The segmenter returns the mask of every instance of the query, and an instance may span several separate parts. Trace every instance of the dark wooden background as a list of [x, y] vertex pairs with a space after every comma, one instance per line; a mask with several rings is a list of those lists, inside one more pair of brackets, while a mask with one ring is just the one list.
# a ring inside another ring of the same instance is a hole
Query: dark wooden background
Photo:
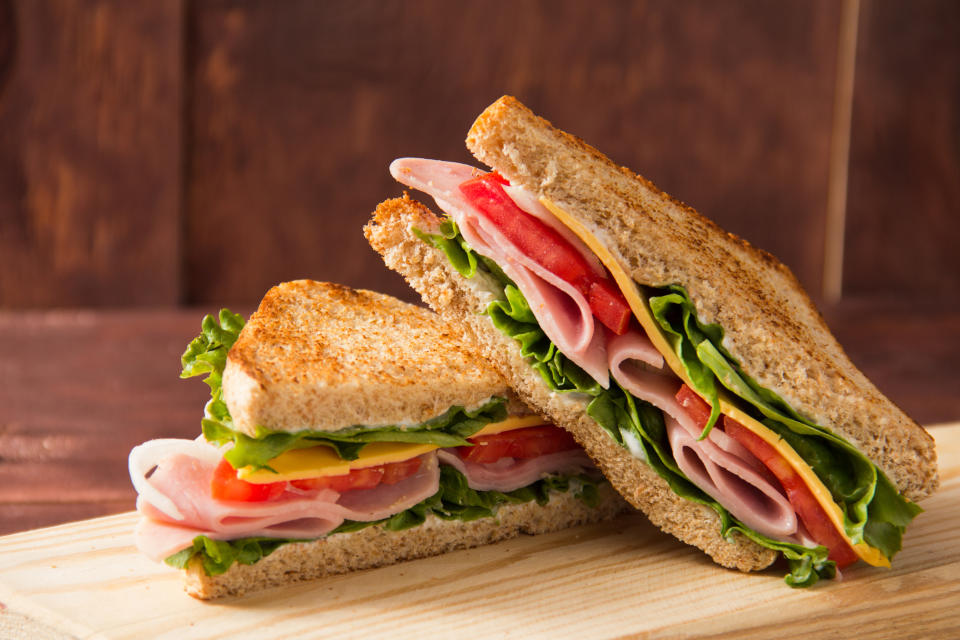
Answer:
[[[172, 306], [186, 304], [254, 303], [275, 281], [308, 276], [409, 295], [366, 246], [359, 229], [377, 202], [400, 192], [385, 169], [392, 157], [414, 155], [468, 160], [462, 138], [477, 112], [502, 93], [515, 94], [536, 110], [788, 263], [816, 296], [839, 271], [824, 272], [828, 225], [828, 201], [845, 190], [842, 295], [905, 296], [944, 303], [960, 299], [960, 44], [960, 5], [952, 0], [645, 2], [378, 0], [284, 2], [0, 0], [0, 308]], [[852, 95], [852, 127], [843, 116], [845, 95]], [[848, 143], [850, 163], [835, 145]]]
[[462, 140], [475, 115], [506, 92], [787, 263], [810, 291], [853, 358], [893, 399], [924, 423], [960, 419], [960, 3], [954, 0], [506, 1], [391, 0], [236, 2], [189, 0], [0, 0], [0, 533], [133, 506], [122, 460], [131, 446], [148, 437], [196, 435], [205, 386], [177, 380], [179, 353], [198, 328], [201, 315], [225, 305], [249, 312], [272, 284], [307, 276], [416, 298], [367, 246], [360, 229], [377, 203], [401, 192], [386, 170], [393, 157], [415, 155], [470, 161]]

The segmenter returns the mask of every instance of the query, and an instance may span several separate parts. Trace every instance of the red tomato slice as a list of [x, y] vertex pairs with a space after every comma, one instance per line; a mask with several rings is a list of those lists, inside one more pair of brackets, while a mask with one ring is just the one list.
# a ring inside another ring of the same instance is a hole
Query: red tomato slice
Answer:
[[381, 482], [383, 484], [392, 485], [397, 483], [416, 473], [420, 468], [422, 460], [418, 457], [407, 460], [383, 465], [383, 476]]
[[419, 456], [408, 460], [352, 470], [349, 473], [335, 476], [327, 476], [290, 481], [290, 484], [302, 490], [316, 490], [329, 488], [341, 493], [352, 490], [365, 489], [370, 489], [382, 484], [390, 485], [395, 484], [417, 472], [420, 468], [421, 462]]
[[486, 175], [466, 181], [460, 185], [460, 190], [471, 203], [486, 215], [517, 248], [540, 265], [563, 280], [571, 284], [587, 297], [591, 310], [598, 320], [617, 335], [625, 333], [630, 322], [631, 311], [624, 296], [609, 277], [597, 276], [581, 253], [553, 228], [519, 208], [503, 189], [502, 177], [492, 174]]
[[504, 185], [510, 185], [509, 181], [501, 175], [495, 170], [488, 173], [489, 179], [495, 180], [497, 182]]
[[549, 454], [578, 448], [579, 446], [570, 434], [562, 429], [551, 425], [543, 425], [470, 438], [475, 445], [471, 447], [458, 447], [459, 454], [466, 461], [485, 464], [495, 462], [505, 457], [520, 459], [527, 459]]
[[274, 499], [280, 496], [285, 490], [286, 482], [259, 484], [252, 483], [239, 479], [235, 470], [226, 459], [222, 459], [215, 470], [211, 483], [211, 489], [212, 495], [215, 499], [227, 501], [258, 502]]
[[302, 490], [309, 490], [331, 489], [340, 493], [357, 489], [371, 489], [380, 484], [383, 476], [382, 466], [375, 466], [352, 470], [346, 474], [311, 478], [290, 481], [290, 484]]
[[779, 480], [786, 491], [788, 499], [813, 539], [830, 550], [829, 559], [837, 563], [838, 568], [843, 568], [857, 561], [858, 557], [845, 537], [837, 529], [803, 480], [775, 448], [745, 427], [728, 416], [724, 416], [724, 431], [736, 440], [762, 461]]
[[[348, 474], [303, 479], [290, 481], [290, 485], [305, 491], [310, 491], [328, 488], [341, 493], [352, 490], [371, 489], [382, 483], [390, 485], [395, 484], [417, 472], [422, 464], [419, 458], [413, 458], [409, 460], [352, 470]], [[211, 493], [215, 499], [228, 501], [259, 502], [276, 499], [284, 493], [288, 482], [264, 483], [251, 483], [237, 477], [236, 470], [224, 459], [217, 466], [211, 484]]]
[[687, 412], [690, 416], [700, 427], [702, 432], [703, 427], [707, 424], [711, 411], [711, 406], [697, 394], [686, 384], [682, 384], [675, 397], [678, 402]]
[[632, 313], [622, 293], [612, 280], [604, 279], [591, 283], [587, 296], [589, 305], [593, 313], [598, 320], [617, 335], [623, 335], [628, 330], [632, 316]]

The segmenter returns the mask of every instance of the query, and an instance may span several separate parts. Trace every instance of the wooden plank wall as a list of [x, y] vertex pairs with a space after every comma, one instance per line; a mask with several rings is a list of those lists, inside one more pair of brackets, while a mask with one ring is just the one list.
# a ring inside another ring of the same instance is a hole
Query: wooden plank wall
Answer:
[[861, 17], [852, 135], [845, 269], [845, 291], [860, 296], [907, 296], [928, 304], [960, 302], [960, 178], [960, 2], [921, 0], [917, 2], [865, 2]]
[[147, 306], [176, 304], [179, 300], [181, 201], [182, 4], [172, 1], [131, 4], [122, 0], [96, 1], [0, 0], [0, 308], [35, 308], [69, 306]]
[[[953, 0], [817, 0], [706, 2], [551, 1], [456, 3], [435, 0], [288, 1], [283, 3], [168, 0], [140, 4], [114, 0], [0, 0], [0, 308], [147, 307], [186, 304], [254, 304], [270, 284], [305, 276], [382, 290], [413, 299], [403, 283], [380, 265], [359, 230], [376, 203], [399, 192], [385, 168], [396, 155], [422, 155], [468, 161], [462, 140], [473, 117], [495, 97], [509, 92], [744, 237], [783, 258], [818, 299], [832, 274], [842, 295], [896, 297], [921, 295], [939, 305], [960, 301], [960, 144], [960, 10]], [[840, 271], [828, 266], [830, 241], [838, 245]]]

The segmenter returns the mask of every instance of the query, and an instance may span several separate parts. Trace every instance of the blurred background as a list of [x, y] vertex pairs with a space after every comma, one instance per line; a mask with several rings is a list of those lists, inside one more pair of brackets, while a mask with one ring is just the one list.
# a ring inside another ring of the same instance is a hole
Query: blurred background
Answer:
[[[852, 357], [892, 398], [923, 423], [960, 419], [960, 114], [960, 4], [954, 0], [503, 1], [391, 0], [236, 2], [192, 0], [0, 0], [0, 487], [4, 531], [64, 518], [65, 505], [107, 500], [108, 507], [78, 507], [73, 516], [133, 506], [121, 462], [131, 445], [147, 437], [197, 434], [205, 386], [177, 380], [179, 353], [198, 329], [201, 315], [226, 305], [248, 314], [271, 284], [306, 277], [385, 291], [414, 302], [417, 296], [369, 250], [360, 230], [377, 203], [402, 192], [386, 171], [391, 159], [405, 154], [471, 162], [462, 140], [477, 113], [502, 94], [509, 94], [789, 265], [810, 292]], [[68, 485], [82, 472], [93, 478], [87, 499], [25, 488], [23, 471]], [[65, 455], [75, 475], [59, 477]]]

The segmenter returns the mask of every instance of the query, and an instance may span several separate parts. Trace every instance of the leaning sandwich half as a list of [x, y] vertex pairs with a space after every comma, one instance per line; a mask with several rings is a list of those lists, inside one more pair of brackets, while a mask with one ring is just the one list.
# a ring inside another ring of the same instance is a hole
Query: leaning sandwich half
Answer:
[[459, 331], [434, 313], [377, 293], [307, 280], [284, 283], [270, 290], [248, 322], [226, 310], [203, 321], [203, 332], [184, 352], [182, 378], [205, 374], [212, 393], [198, 440], [156, 439], [134, 448], [129, 457], [130, 474], [138, 493], [137, 547], [150, 557], [185, 570], [185, 589], [196, 598], [213, 598], [475, 546], [526, 533], [540, 533], [612, 517], [627, 507], [570, 435], [533, 414], [513, 397], [503, 379], [462, 343]]
[[934, 446], [930, 436], [877, 390], [846, 356], [797, 280], [782, 263], [718, 226], [576, 138], [557, 129], [511, 97], [503, 97], [482, 113], [468, 133], [467, 148], [493, 172], [450, 162], [413, 158], [396, 159], [389, 170], [400, 183], [430, 195], [445, 215], [440, 217], [406, 196], [381, 203], [364, 233], [388, 266], [401, 273], [431, 307], [463, 324], [481, 352], [500, 370], [524, 402], [572, 433], [624, 497], [663, 529], [708, 553], [717, 563], [747, 571], [767, 567], [781, 554], [790, 564], [789, 585], [807, 586], [858, 560], [889, 567], [907, 525], [920, 510], [913, 502], [930, 494], [938, 485]]

